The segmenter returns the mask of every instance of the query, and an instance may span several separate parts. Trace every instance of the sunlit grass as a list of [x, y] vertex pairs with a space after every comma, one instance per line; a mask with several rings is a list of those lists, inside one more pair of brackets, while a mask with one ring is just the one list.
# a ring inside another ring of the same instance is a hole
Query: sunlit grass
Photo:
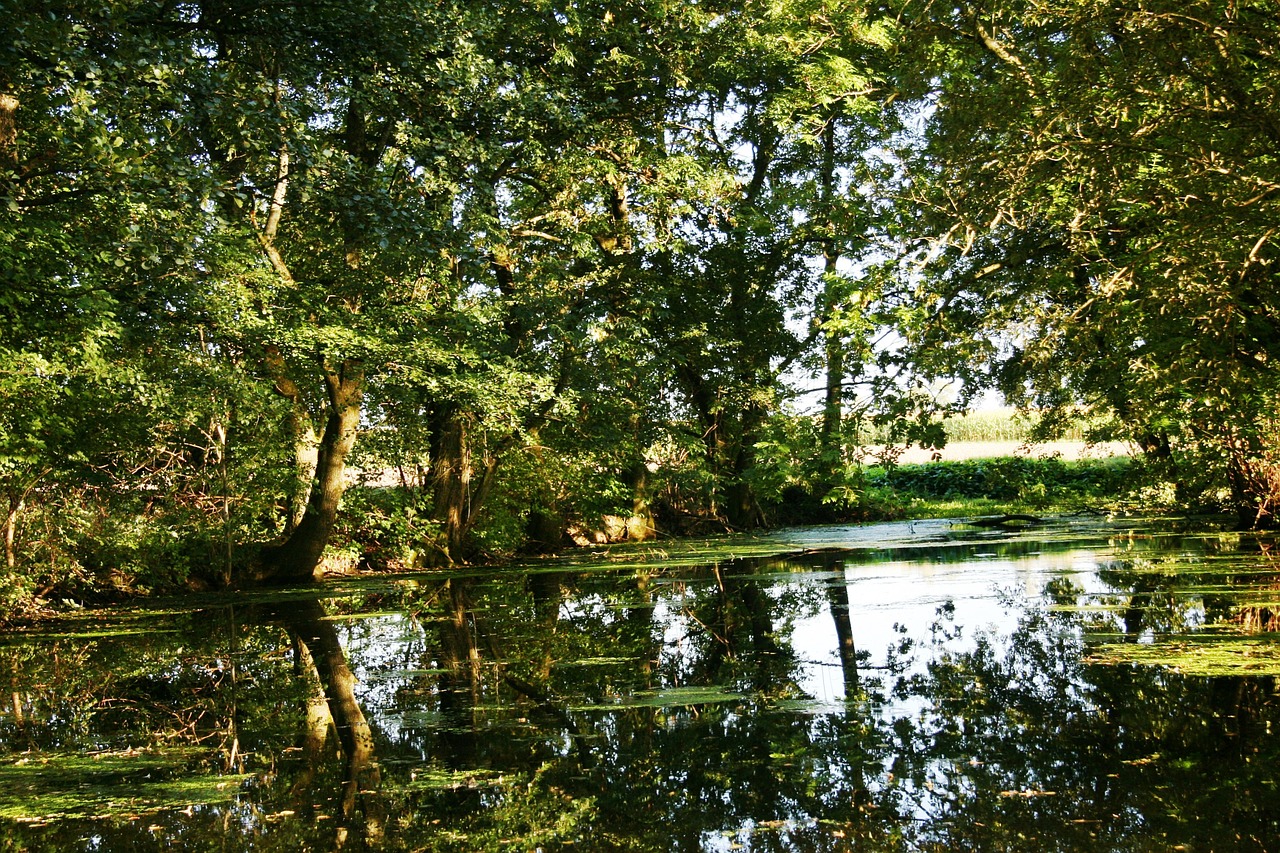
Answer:
[[[914, 520], [933, 518], [963, 518], [1003, 514], [1009, 512], [1028, 512], [1029, 508], [1019, 504], [987, 498], [937, 498], [911, 497], [905, 508], [905, 517]], [[1044, 512], [1042, 507], [1036, 512]]]

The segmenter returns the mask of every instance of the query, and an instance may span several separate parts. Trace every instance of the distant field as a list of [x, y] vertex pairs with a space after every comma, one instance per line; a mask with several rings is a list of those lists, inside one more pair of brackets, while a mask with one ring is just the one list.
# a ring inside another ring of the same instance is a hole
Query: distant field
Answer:
[[[1028, 444], [1034, 422], [1010, 407], [975, 412], [946, 420], [944, 426], [948, 439], [947, 447], [937, 452], [939, 461], [961, 461], [978, 458], [991, 458], [1019, 456], [1036, 458], [1058, 456], [1065, 460], [1071, 460], [1131, 455], [1129, 446], [1121, 441], [1090, 444], [1085, 441], [1085, 423], [1070, 424], [1059, 440]], [[921, 464], [934, 460], [935, 452], [912, 447], [897, 460], [903, 464]]]
[[1128, 445], [1122, 442], [1111, 442], [1090, 445], [1083, 441], [1057, 441], [1028, 445], [1021, 441], [953, 441], [940, 451], [926, 450], [914, 447], [904, 452], [897, 460], [902, 464], [918, 464], [933, 461], [935, 453], [941, 461], [962, 461], [967, 459], [1018, 456], [1027, 456], [1035, 458], [1059, 455], [1065, 460], [1073, 460], [1085, 458], [1102, 458], [1131, 455]]

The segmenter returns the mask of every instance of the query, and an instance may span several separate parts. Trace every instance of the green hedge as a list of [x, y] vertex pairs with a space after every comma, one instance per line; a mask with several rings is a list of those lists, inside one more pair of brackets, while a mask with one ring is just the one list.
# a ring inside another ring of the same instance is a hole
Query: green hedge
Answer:
[[1065, 461], [1059, 458], [1033, 458], [1010, 457], [898, 466], [885, 469], [872, 469], [867, 472], [866, 485], [929, 498], [987, 498], [1003, 500], [1053, 499], [1076, 496], [1084, 498], [1111, 496], [1121, 494], [1134, 474], [1132, 461], [1124, 457], [1096, 460]]

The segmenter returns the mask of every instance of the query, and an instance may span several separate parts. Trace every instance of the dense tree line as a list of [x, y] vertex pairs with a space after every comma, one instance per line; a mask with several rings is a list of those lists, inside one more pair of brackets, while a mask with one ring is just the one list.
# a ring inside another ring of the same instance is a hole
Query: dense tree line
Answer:
[[[88, 580], [154, 583], [245, 576], [312, 577], [326, 558], [353, 470], [377, 471], [399, 483], [395, 506], [360, 504], [402, 548], [396, 559], [440, 564], [542, 543], [616, 514], [629, 534], [766, 524], [781, 495], [857, 494], [857, 449], [873, 421], [901, 440], [936, 441], [936, 416], [989, 386], [1043, 412], [1046, 430], [1083, 408], [1104, 413], [1178, 483], [1187, 502], [1222, 491], [1245, 523], [1267, 522], [1276, 496], [1277, 303], [1273, 264], [1278, 180], [1277, 14], [1263, 2], [866, 3], [825, 0], [770, 2], [308, 2], [34, 0], [0, 12], [0, 482], [4, 494], [6, 585], [12, 603]], [[963, 379], [961, 398], [943, 405], [929, 393], [943, 376]]]

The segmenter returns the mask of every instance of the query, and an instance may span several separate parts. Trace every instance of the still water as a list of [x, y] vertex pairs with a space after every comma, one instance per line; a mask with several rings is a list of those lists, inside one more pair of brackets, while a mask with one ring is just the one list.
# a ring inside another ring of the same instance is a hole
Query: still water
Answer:
[[1061, 519], [1030, 530], [993, 532], [941, 522], [788, 530], [770, 537], [653, 546], [530, 566], [347, 580], [318, 588], [188, 598], [143, 608], [97, 610], [0, 641], [0, 851], [290, 850], [952, 851], [956, 850], [1207, 851], [1280, 849], [1278, 767], [1280, 562], [1266, 537], [1184, 532], [1158, 522]]

